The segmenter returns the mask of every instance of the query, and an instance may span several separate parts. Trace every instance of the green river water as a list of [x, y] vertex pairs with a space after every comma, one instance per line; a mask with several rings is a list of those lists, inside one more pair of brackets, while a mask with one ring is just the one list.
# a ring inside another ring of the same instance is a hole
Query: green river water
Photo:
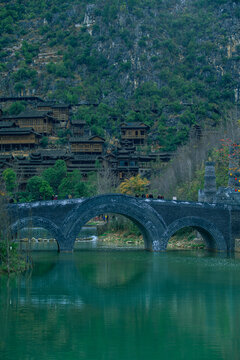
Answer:
[[240, 359], [240, 259], [202, 252], [171, 251], [164, 253], [153, 253], [137, 250], [126, 250], [91, 249], [78, 251], [72, 254], [59, 254], [52, 251], [38, 251], [33, 254], [34, 267], [31, 273], [17, 277], [0, 276], [0, 360], [53, 360], [146, 360], [175, 359], [200, 360]]

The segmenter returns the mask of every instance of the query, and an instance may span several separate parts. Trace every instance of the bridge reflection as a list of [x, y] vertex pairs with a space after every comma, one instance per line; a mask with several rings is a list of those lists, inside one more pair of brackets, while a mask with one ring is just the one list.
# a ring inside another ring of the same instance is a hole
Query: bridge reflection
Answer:
[[[165, 294], [168, 293], [168, 297], [182, 299], [194, 296], [205, 297], [212, 293], [213, 299], [220, 290], [216, 281], [214, 287], [211, 286], [215, 274], [211, 272], [210, 276], [206, 279], [205, 274], [204, 261], [206, 257], [206, 267], [210, 256], [201, 251], [198, 257], [192, 258], [191, 253], [172, 257], [165, 253], [151, 253], [114, 251], [106, 252], [83, 251], [78, 253], [53, 256], [53, 254], [39, 253], [34, 260], [34, 266], [31, 276], [19, 278], [17, 289], [11, 292], [12, 302], [17, 303], [21, 299], [19, 305], [25, 303], [32, 305], [49, 303], [70, 304], [78, 306], [89, 304], [96, 306], [104, 306], [106, 302], [123, 307], [135, 306], [136, 302], [150, 305], [164, 301]], [[228, 272], [220, 278], [221, 284], [221, 291], [228, 292], [236, 282], [236, 286], [240, 286], [240, 280]], [[212, 254], [212, 265], [217, 268], [230, 260], [221, 254]], [[201, 265], [193, 268], [194, 262]], [[225, 276], [227, 281], [222, 284]], [[0, 279], [3, 284], [5, 279]], [[231, 275], [231, 283], [228, 282]], [[200, 286], [204, 286], [204, 292]], [[181, 261], [181, 267], [178, 266]]]
[[[158, 253], [134, 252], [120, 252], [114, 251], [105, 253], [83, 251], [72, 254], [61, 254], [55, 257], [53, 253], [40, 253], [35, 259], [35, 265], [31, 276], [23, 276], [13, 279], [0, 278], [0, 318], [4, 320], [2, 329], [1, 344], [5, 344], [14, 335], [14, 341], [20, 324], [23, 334], [35, 333], [34, 342], [40, 348], [50, 336], [52, 347], [52, 358], [60, 359], [66, 344], [74, 349], [82, 348], [91, 339], [91, 347], [86, 352], [86, 358], [99, 358], [99, 354], [106, 352], [106, 344], [102, 341], [94, 341], [102, 334], [112, 341], [111, 345], [118, 346], [115, 338], [121, 338], [121, 343], [128, 344], [128, 354], [120, 347], [124, 358], [130, 355], [136, 358], [136, 348], [141, 353], [155, 338], [156, 345], [154, 349], [148, 347], [148, 353], [151, 359], [156, 359], [155, 352], [169, 358], [174, 358], [181, 348], [189, 349], [192, 339], [201, 339], [197, 359], [204, 359], [204, 347], [214, 348], [218, 359], [226, 359], [228, 351], [232, 354], [232, 341], [235, 341], [234, 355], [237, 360], [239, 352], [238, 329], [238, 317], [240, 312], [239, 297], [240, 277], [239, 279], [240, 262], [214, 253], [211, 258], [203, 252], [193, 254], [184, 252]], [[32, 339], [25, 336], [20, 343], [15, 341], [17, 349], [23, 352]], [[139, 359], [145, 358], [139, 354]], [[132, 343], [137, 345], [130, 348]]]

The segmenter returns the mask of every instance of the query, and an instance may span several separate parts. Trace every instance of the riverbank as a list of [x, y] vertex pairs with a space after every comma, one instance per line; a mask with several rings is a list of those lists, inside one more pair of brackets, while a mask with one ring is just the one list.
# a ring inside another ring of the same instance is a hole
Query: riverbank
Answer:
[[[121, 246], [124, 244], [129, 245], [141, 246], [144, 247], [144, 243], [142, 235], [138, 236], [131, 233], [130, 234], [126, 232], [122, 231], [115, 232], [105, 231], [102, 235], [98, 236], [98, 241], [99, 241], [116, 246], [118, 245]], [[180, 249], [184, 250], [205, 249], [205, 245], [202, 239], [199, 239], [194, 236], [194, 233], [186, 236], [181, 236], [177, 235], [172, 237], [169, 241], [167, 249], [171, 250]]]
[[28, 270], [32, 265], [30, 254], [27, 253], [24, 255], [20, 253], [18, 248], [18, 244], [13, 242], [10, 243], [0, 242], [0, 274], [5, 274], [22, 273]]

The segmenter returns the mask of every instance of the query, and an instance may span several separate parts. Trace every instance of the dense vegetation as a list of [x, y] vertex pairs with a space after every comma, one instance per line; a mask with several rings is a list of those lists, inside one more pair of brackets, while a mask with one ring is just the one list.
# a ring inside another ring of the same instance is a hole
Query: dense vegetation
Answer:
[[122, 121], [143, 121], [151, 126], [152, 137], [148, 141], [165, 150], [175, 150], [179, 144], [186, 142], [191, 127], [196, 123], [206, 127], [217, 126], [238, 98], [240, 47], [240, 38], [238, 30], [238, 24], [240, 16], [240, 2], [229, 0], [123, 0], [97, 0], [93, 3], [88, 0], [68, 0], [34, 1], [8, 0], [0, 4], [0, 69], [2, 77], [0, 88], [2, 94], [22, 94], [27, 92], [76, 104], [83, 100], [100, 106], [88, 105], [80, 107], [75, 116], [80, 117], [89, 124], [94, 132], [112, 136], [117, 134], [117, 125]]
[[18, 186], [17, 177], [15, 171], [9, 167], [3, 171], [3, 176], [4, 192], [11, 201], [23, 202], [43, 200], [51, 200], [56, 194], [60, 200], [61, 199], [72, 197], [86, 197], [94, 195], [97, 193], [97, 174], [93, 173], [89, 174], [88, 181], [83, 181], [79, 170], [75, 170], [71, 173], [67, 173], [67, 168], [66, 163], [62, 160], [57, 160], [53, 167], [45, 169], [40, 176], [33, 176], [28, 180], [25, 191], [18, 191]]
[[[0, 227], [0, 274], [5, 273], [9, 274], [14, 273], [22, 272], [28, 270], [31, 266], [31, 258], [28, 252], [24, 254], [20, 253], [18, 247], [18, 243], [16, 243], [12, 237], [12, 235], [9, 230], [10, 219], [9, 218], [6, 207], [7, 203], [7, 197], [4, 196], [2, 191], [0, 191], [0, 214], [1, 218]], [[12, 183], [13, 185], [12, 178], [9, 176], [6, 177], [6, 182], [12, 190]], [[12, 172], [9, 170], [8, 175]]]

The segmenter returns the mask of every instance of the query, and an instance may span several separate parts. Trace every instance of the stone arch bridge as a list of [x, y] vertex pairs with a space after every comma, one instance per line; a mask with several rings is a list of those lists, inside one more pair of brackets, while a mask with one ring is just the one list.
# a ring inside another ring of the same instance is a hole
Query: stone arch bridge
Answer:
[[135, 223], [139, 228], [143, 235], [145, 245], [145, 249], [155, 251], [162, 251], [166, 250], [168, 242], [171, 237], [176, 231], [186, 227], [193, 227], [202, 235], [209, 249], [223, 251], [234, 251], [235, 242], [235, 238], [240, 237], [240, 207], [232, 205], [187, 202], [144, 199], [118, 194], [107, 194], [89, 198], [34, 202], [30, 203], [12, 204], [8, 204], [8, 210], [10, 217], [10, 229], [13, 234], [25, 227], [35, 226], [44, 228], [51, 232], [57, 242], [59, 251], [72, 251], [73, 249], [75, 240], [82, 226], [87, 223], [90, 219], [101, 214], [112, 213], [124, 215]]

